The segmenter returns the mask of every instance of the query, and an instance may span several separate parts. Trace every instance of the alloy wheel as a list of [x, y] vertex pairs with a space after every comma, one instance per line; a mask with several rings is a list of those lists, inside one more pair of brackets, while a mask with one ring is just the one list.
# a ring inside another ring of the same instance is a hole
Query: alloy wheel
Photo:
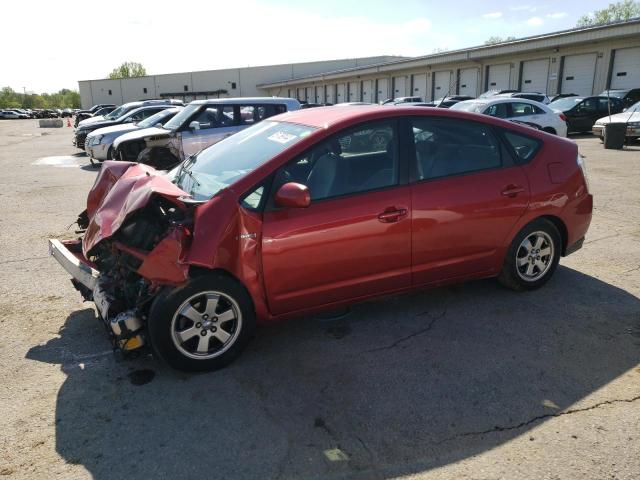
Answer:
[[171, 321], [171, 337], [176, 348], [184, 355], [190, 358], [200, 360], [207, 360], [220, 356], [233, 345], [239, 336], [242, 326], [242, 314], [238, 303], [231, 297], [223, 293], [215, 291], [208, 291], [196, 294], [190, 297], [178, 308]]
[[516, 267], [519, 277], [528, 282], [533, 282], [542, 278], [549, 270], [553, 263], [554, 255], [554, 243], [550, 236], [544, 231], [536, 231], [524, 238], [516, 252]]

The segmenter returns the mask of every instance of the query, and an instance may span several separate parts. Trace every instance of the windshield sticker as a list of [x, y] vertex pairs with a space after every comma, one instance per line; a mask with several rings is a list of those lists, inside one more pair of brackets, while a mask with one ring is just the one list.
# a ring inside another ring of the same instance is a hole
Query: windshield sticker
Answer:
[[268, 140], [282, 144], [285, 144], [295, 139], [296, 137], [295, 135], [284, 132], [277, 132], [268, 137]]

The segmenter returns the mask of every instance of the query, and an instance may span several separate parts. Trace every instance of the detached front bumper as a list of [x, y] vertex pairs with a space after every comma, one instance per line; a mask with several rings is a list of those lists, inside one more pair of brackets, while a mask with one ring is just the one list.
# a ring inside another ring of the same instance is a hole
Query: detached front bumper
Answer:
[[82, 285], [89, 292], [93, 292], [99, 276], [99, 271], [93, 268], [90, 262], [83, 257], [81, 241], [66, 241], [62, 242], [55, 239], [49, 239], [49, 252], [56, 260], [73, 278], [73, 282], [76, 287]]

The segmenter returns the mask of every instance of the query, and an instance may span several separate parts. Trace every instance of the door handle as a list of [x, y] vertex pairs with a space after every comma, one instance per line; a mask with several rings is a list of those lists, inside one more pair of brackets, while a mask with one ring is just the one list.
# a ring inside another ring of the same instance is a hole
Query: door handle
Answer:
[[514, 185], [513, 184], [506, 186], [504, 190], [500, 193], [504, 196], [513, 197], [517, 196], [520, 193], [524, 192], [526, 190], [524, 188], [518, 185]]
[[379, 220], [384, 223], [391, 223], [399, 221], [401, 217], [407, 216], [407, 209], [398, 209], [392, 208], [394, 209], [388, 209], [378, 215]]

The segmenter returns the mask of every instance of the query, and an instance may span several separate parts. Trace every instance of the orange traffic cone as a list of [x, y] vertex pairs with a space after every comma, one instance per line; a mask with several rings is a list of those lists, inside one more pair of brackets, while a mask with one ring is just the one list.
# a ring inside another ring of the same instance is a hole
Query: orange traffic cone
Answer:
[[68, 118], [67, 116], [67, 127], [71, 127], [72, 126], [70, 120], [69, 116]]

